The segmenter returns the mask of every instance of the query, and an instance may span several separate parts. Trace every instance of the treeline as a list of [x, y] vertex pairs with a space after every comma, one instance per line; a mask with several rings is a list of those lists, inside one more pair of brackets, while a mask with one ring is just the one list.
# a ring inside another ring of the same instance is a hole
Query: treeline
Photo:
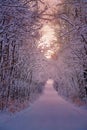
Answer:
[[37, 94], [42, 92], [42, 89], [43, 83], [40, 83], [40, 81], [36, 82], [33, 78], [35, 59], [35, 55], [36, 41], [39, 37], [39, 32], [38, 32], [41, 27], [39, 20], [40, 17], [42, 12], [40, 12], [38, 4], [42, 4], [44, 3], [40, 0], [14, 0], [0, 0], [0, 110], [6, 109], [14, 106], [16, 105], [20, 102], [24, 103], [26, 99], [27, 100], [30, 100], [31, 96], [32, 98], [33, 93], [37, 93]]
[[[60, 70], [60, 71], [58, 69], [58, 74], [60, 73], [60, 76], [56, 78], [54, 85], [59, 94], [67, 97], [72, 100], [78, 104], [82, 104], [87, 102], [87, 1], [85, 0], [68, 0], [70, 1], [63, 0], [62, 3], [57, 5], [58, 10], [55, 16], [55, 19], [57, 19], [57, 22], [60, 26], [60, 31], [58, 28], [57, 33], [57, 35], [60, 40], [61, 46], [61, 50], [59, 55], [61, 55], [59, 59], [60, 61], [60, 62], [58, 60], [58, 65]], [[59, 63], [61, 62], [61, 64], [59, 64]]]

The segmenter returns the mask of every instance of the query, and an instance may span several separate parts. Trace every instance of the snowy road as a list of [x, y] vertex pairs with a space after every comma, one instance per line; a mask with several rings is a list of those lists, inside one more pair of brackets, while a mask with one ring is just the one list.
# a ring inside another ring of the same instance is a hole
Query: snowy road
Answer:
[[87, 130], [87, 110], [83, 110], [74, 106], [66, 101], [60, 97], [58, 95], [56, 91], [54, 90], [51, 81], [50, 83], [48, 82], [45, 87], [45, 89], [43, 94], [31, 107], [26, 110], [23, 111], [19, 113], [15, 116], [9, 120], [0, 124], [0, 130]]

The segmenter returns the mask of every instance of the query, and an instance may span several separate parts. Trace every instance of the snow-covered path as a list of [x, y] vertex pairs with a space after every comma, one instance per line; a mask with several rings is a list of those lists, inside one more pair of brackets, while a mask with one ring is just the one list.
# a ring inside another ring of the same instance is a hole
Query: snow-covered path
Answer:
[[59, 97], [57, 93], [53, 88], [52, 84], [51, 82], [46, 84], [45, 89], [43, 94], [31, 107], [24, 111], [19, 113], [15, 116], [9, 120], [5, 121], [5, 122], [0, 124], [0, 130], [87, 130], [87, 110], [83, 110], [74, 106], [66, 101], [60, 97]]

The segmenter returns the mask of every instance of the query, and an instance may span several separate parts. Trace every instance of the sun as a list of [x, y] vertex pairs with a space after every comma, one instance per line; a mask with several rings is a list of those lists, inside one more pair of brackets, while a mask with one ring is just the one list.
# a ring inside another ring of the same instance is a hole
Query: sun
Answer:
[[41, 33], [41, 37], [38, 44], [37, 48], [40, 49], [40, 50], [44, 55], [47, 59], [50, 59], [54, 56], [52, 55], [56, 55], [55, 54], [59, 48], [58, 43], [58, 39], [56, 37], [54, 29], [53, 30], [52, 25], [48, 25], [50, 24], [43, 26], [43, 27], [40, 32]]

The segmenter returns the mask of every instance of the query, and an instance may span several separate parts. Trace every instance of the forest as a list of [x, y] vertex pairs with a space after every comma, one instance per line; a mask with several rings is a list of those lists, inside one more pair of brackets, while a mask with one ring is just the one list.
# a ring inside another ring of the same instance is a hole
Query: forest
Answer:
[[7, 110], [11, 112], [19, 111], [26, 107], [40, 96], [43, 91], [45, 83], [48, 79], [52, 79], [54, 82], [54, 87], [60, 96], [63, 96], [67, 100], [69, 100], [74, 103], [78, 105], [82, 105], [87, 104], [87, 0], [62, 0], [58, 3], [56, 3], [56, 6], [50, 5], [48, 1], [38, 0], [0, 0], [0, 111]]

